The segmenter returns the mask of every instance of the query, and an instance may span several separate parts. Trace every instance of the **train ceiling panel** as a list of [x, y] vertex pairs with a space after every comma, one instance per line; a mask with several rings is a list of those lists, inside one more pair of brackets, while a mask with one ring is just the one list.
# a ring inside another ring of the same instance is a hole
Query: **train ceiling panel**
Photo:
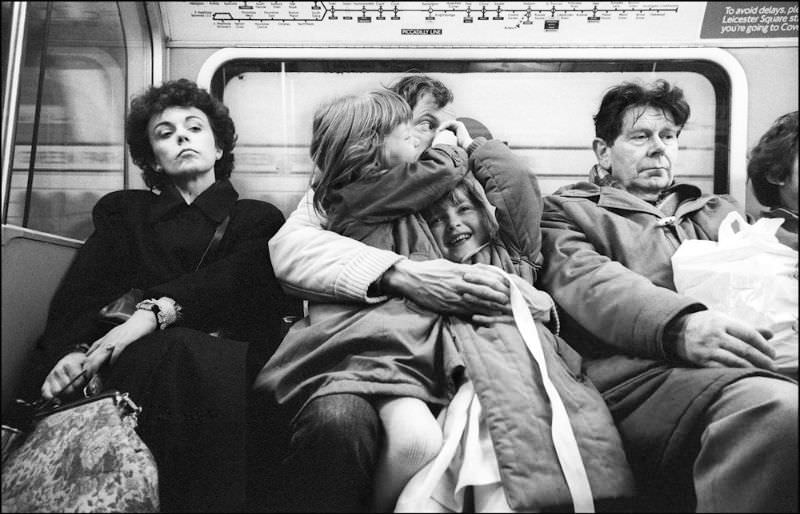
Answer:
[[649, 1], [603, 2], [363, 2], [314, 1], [294, 2], [195, 2], [159, 2], [169, 45], [178, 47], [285, 46], [345, 46], [420, 46], [517, 46], [522, 47], [617, 46], [750, 46], [757, 39], [770, 46], [793, 46], [797, 44], [797, 2], [665, 2]]

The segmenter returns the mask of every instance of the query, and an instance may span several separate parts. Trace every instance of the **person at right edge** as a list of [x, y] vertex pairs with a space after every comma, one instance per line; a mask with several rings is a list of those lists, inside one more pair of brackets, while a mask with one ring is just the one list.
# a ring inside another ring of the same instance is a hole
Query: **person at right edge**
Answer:
[[798, 251], [798, 110], [779, 117], [762, 136], [757, 144], [751, 151], [747, 169], [750, 182], [757, 200], [766, 208], [761, 212], [759, 217], [774, 218], [784, 219], [776, 234], [780, 242]]

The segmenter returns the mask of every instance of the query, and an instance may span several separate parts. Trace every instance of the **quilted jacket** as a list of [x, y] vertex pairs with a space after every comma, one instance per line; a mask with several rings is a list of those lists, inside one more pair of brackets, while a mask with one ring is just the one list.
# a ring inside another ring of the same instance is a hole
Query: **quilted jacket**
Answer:
[[[405, 299], [394, 298], [373, 306], [338, 304], [311, 304], [308, 317], [295, 325], [256, 381], [256, 387], [270, 389], [281, 402], [293, 404], [299, 409], [315, 396], [337, 392], [409, 395], [434, 403], [446, 403], [453, 394], [464, 369], [474, 383], [489, 427], [509, 503], [516, 510], [534, 510], [553, 505], [569, 505], [570, 497], [551, 442], [549, 408], [535, 366], [514, 325], [503, 323], [480, 328], [458, 318], [434, 314]], [[332, 222], [344, 234], [415, 259], [442, 258], [426, 225], [416, 212], [437, 199], [463, 177], [467, 164], [460, 150], [433, 147], [438, 156], [450, 155], [449, 171], [432, 183], [429, 175], [420, 180], [411, 173], [393, 172], [341, 193], [342, 207], [330, 213]], [[502, 142], [477, 140], [468, 163], [496, 208], [501, 238], [475, 256], [472, 261], [493, 264], [534, 281], [539, 263], [541, 197], [536, 179]], [[632, 480], [616, 429], [598, 392], [582, 374], [571, 349], [542, 325], [537, 323], [551, 375], [567, 407], [596, 499], [632, 495]]]

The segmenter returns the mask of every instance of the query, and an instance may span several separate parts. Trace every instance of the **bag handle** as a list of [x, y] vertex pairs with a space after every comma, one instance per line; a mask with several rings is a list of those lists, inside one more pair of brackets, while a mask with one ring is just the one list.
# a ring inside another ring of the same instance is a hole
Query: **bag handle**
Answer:
[[[736, 211], [732, 211], [726, 215], [720, 225], [718, 235], [718, 242], [723, 243], [731, 240], [739, 234], [745, 231], [755, 235], [761, 239], [776, 239], [775, 235], [779, 228], [785, 221], [781, 218], [761, 218], [751, 225]], [[733, 227], [734, 223], [738, 223], [738, 229], [734, 232]]]
[[[732, 239], [735, 235], [745, 229], [749, 225], [745, 219], [736, 211], [730, 211], [720, 224], [718, 234], [718, 241], [721, 242]], [[734, 231], [733, 227], [734, 223], [738, 223], [738, 230]]]
[[212, 238], [200, 259], [194, 271], [198, 271], [201, 266], [208, 255], [213, 255], [216, 251], [230, 221], [230, 215], [228, 215], [216, 228], [215, 232]]
[[[30, 421], [43, 417], [59, 410], [63, 410], [64, 406], [72, 406], [87, 402], [106, 394], [100, 393], [101, 385], [98, 381], [100, 377], [96, 373], [83, 388], [84, 397], [67, 404], [61, 404], [62, 400], [58, 394], [49, 399], [45, 399], [41, 397], [31, 403], [20, 398], [15, 399], [15, 404], [20, 408], [30, 409], [26, 417], [30, 417]], [[86, 376], [87, 369], [83, 369], [80, 373], [73, 377], [67, 385], [62, 390], [62, 392], [82, 378]], [[105, 366], [109, 361], [112, 352], [108, 351], [100, 367]], [[97, 346], [86, 353], [87, 357], [101, 347]]]

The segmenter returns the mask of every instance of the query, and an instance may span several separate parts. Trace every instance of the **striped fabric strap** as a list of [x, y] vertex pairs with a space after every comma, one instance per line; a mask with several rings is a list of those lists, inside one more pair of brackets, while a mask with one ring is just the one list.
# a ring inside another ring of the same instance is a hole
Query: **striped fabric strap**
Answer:
[[573, 430], [564, 405], [559, 394], [549, 376], [540, 338], [531, 314], [519, 288], [515, 285], [514, 281], [509, 278], [512, 311], [517, 327], [539, 368], [546, 393], [550, 402], [552, 413], [552, 419], [551, 430], [553, 442], [559, 462], [572, 498], [575, 512], [595, 512], [592, 493], [588, 478]]

